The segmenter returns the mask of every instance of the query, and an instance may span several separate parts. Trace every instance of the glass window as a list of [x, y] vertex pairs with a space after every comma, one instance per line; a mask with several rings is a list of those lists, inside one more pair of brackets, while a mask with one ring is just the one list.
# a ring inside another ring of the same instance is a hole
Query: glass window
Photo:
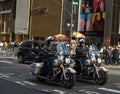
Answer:
[[27, 42], [23, 42], [23, 44], [21, 46], [23, 47], [32, 48], [32, 42], [26, 41]]

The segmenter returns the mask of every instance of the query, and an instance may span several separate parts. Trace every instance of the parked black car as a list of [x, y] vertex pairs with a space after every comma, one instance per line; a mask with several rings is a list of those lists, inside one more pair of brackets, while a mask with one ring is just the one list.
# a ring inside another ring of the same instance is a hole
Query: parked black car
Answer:
[[23, 41], [23, 42], [18, 49], [17, 54], [16, 54], [18, 58], [18, 63], [25, 63], [25, 61], [31, 61], [29, 62], [34, 61], [36, 62], [37, 58], [38, 55], [43, 54], [43, 50], [42, 49], [45, 44], [45, 42], [43, 41], [30, 40], [27, 40]]

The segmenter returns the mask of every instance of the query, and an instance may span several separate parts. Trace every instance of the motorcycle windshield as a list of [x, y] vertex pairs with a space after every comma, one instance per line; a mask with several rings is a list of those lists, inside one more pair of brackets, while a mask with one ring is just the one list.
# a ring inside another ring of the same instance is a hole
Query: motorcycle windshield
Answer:
[[67, 47], [65, 43], [58, 43], [57, 46], [57, 53], [60, 54], [64, 54], [65, 55], [69, 53], [67, 52], [69, 52]]
[[99, 51], [97, 47], [95, 46], [97, 45], [91, 44], [89, 50], [90, 54], [94, 53], [95, 55], [99, 54]]

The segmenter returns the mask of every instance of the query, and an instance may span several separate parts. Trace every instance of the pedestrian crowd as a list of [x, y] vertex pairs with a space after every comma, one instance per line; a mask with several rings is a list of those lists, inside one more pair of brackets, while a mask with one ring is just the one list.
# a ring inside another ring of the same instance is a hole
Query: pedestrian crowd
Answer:
[[16, 41], [12, 42], [8, 43], [10, 42], [4, 41], [0, 41], [0, 50], [2, 50], [6, 48], [18, 47], [21, 43], [21, 42]]
[[0, 55], [7, 56], [8, 54], [11, 55], [12, 53], [13, 57], [17, 49], [20, 45], [21, 43], [17, 41], [11, 42], [4, 41], [0, 41]]
[[[103, 59], [104, 60], [106, 65], [120, 65], [120, 46], [119, 45], [109, 46], [105, 46], [97, 47], [97, 44], [96, 46], [93, 42], [92, 45], [94, 45], [94, 46], [93, 48], [92, 46], [92, 50], [95, 52], [94, 48], [100, 53], [101, 59]], [[76, 52], [78, 46], [79, 49], [79, 44], [77, 44], [74, 42], [71, 43], [77, 46], [72, 46], [71, 49], [72, 47], [71, 52], [71, 54], [74, 55], [78, 54]], [[91, 42], [89, 45], [89, 43], [85, 43], [86, 49], [87, 47], [90, 52], [91, 48], [90, 50], [91, 47]], [[75, 48], [73, 50], [73, 47], [77, 47]]]
[[[108, 46], [105, 46], [101, 47], [99, 51], [102, 59], [104, 59], [106, 65], [120, 65], [120, 47], [118, 46], [110, 46], [106, 47]], [[13, 53], [14, 51], [15, 53], [15, 50], [19, 47], [22, 42], [18, 42], [16, 41], [9, 43], [5, 41], [4, 42], [0, 41], [0, 51], [5, 50], [3, 51], [8, 51], [9, 48], [9, 51]], [[75, 49], [76, 51], [75, 46], [76, 43], [75, 42], [71, 43], [75, 45], [74, 46], [72, 45], [74, 49], [71, 50], [71, 53], [74, 54], [75, 54]], [[88, 46], [87, 44], [86, 46]]]
[[101, 58], [105, 60], [105, 64], [108, 65], [120, 65], [120, 47], [118, 46], [107, 46], [109, 47], [103, 46], [103, 48], [102, 46], [100, 50]]

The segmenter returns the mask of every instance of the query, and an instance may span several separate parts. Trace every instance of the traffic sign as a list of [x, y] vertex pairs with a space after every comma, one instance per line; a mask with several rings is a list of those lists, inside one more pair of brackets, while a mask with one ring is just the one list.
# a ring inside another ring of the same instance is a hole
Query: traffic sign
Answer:
[[79, 3], [77, 1], [73, 1], [73, 5], [79, 5]]

